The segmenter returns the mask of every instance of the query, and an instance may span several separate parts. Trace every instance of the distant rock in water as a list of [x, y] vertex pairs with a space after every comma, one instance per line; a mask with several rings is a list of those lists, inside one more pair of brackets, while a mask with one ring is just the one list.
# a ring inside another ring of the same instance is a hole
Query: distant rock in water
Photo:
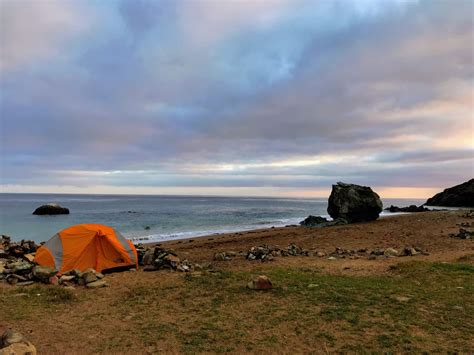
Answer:
[[385, 210], [393, 213], [396, 212], [408, 212], [412, 213], [417, 212], [424, 212], [431, 211], [430, 209], [426, 208], [422, 205], [418, 206], [414, 205], [411, 205], [407, 207], [400, 207], [391, 205], [390, 207], [386, 208], [385, 209]]
[[474, 179], [472, 179], [455, 187], [448, 188], [432, 197], [428, 199], [425, 205], [432, 206], [460, 207], [474, 207]]
[[51, 215], [68, 214], [70, 213], [68, 208], [61, 207], [60, 205], [56, 204], [47, 204], [39, 207], [32, 213], [35, 215]]
[[332, 191], [328, 201], [328, 206], [327, 210], [330, 216], [334, 219], [339, 219], [341, 218], [348, 221], [349, 223], [376, 220], [382, 210], [383, 205], [378, 194], [369, 187], [339, 182], [337, 184], [332, 186]]

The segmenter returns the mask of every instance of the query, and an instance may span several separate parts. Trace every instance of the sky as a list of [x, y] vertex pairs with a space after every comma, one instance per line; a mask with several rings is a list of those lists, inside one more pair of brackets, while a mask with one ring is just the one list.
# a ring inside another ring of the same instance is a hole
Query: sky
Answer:
[[383, 197], [423, 198], [474, 177], [474, 1], [468, 0], [155, 0], [0, 0], [0, 192], [18, 192], [179, 194], [317, 197], [329, 196], [331, 185], [340, 181], [370, 186]]

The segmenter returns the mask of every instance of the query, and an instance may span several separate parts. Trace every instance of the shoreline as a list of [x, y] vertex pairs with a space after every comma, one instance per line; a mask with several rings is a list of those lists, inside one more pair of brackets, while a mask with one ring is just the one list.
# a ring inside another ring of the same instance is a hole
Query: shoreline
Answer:
[[[281, 225], [277, 225], [269, 223], [264, 225], [260, 228], [256, 225], [252, 225], [247, 227], [240, 227], [225, 229], [219, 229], [207, 231], [189, 231], [166, 234], [151, 234], [147, 236], [139, 237], [125, 237], [129, 240], [136, 244], [151, 245], [155, 245], [159, 243], [165, 243], [175, 241], [181, 241], [191, 239], [195, 239], [240, 233], [244, 233], [262, 231], [272, 229], [279, 229], [293, 227], [300, 227], [299, 222], [303, 221], [308, 216], [304, 217], [287, 218], [287, 220], [292, 220], [297, 223], [290, 223]], [[378, 219], [390, 218], [398, 216], [414, 214], [411, 212], [382, 212]], [[465, 209], [459, 208], [446, 210], [444, 209], [439, 211], [461, 211]], [[329, 215], [319, 215], [322, 217], [332, 220]], [[157, 236], [156, 240], [153, 240], [152, 236]], [[167, 238], [162, 240], [157, 238]], [[433, 213], [437, 211], [429, 211]]]
[[[250, 248], [263, 245], [279, 246], [285, 248], [292, 243], [316, 253], [319, 251], [327, 254], [338, 248], [344, 249], [379, 248], [393, 248], [400, 250], [406, 247], [419, 247], [430, 255], [422, 255], [411, 258], [394, 258], [397, 262], [415, 259], [438, 260], [456, 258], [469, 253], [474, 253], [474, 243], [470, 240], [451, 239], [450, 235], [459, 231], [460, 225], [469, 219], [463, 218], [463, 211], [451, 211], [407, 213], [394, 215], [389, 218], [380, 218], [375, 221], [319, 228], [299, 226], [272, 228], [265, 228], [246, 231], [228, 233], [160, 242], [142, 243], [145, 247], [158, 246], [175, 250], [177, 254], [197, 262], [210, 262], [229, 267], [251, 267], [252, 263], [242, 257], [227, 261], [219, 262], [214, 260], [215, 253], [229, 251], [246, 253]], [[291, 263], [295, 259], [302, 259], [310, 264], [315, 262], [319, 265], [329, 264], [326, 258], [302, 258], [276, 258], [272, 263], [280, 264]], [[393, 262], [392, 258], [373, 261], [360, 259], [356, 261], [362, 264]]]

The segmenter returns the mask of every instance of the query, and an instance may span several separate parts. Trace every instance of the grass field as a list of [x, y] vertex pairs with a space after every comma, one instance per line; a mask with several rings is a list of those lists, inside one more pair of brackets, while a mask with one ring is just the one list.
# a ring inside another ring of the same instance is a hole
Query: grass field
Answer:
[[[211, 273], [175, 274], [160, 283], [144, 284], [115, 293], [107, 301], [106, 307], [101, 304], [94, 307], [95, 292], [76, 292], [55, 287], [39, 286], [21, 289], [9, 288], [0, 295], [0, 311], [7, 322], [27, 326], [46, 316], [49, 322], [59, 322], [70, 313], [72, 318], [81, 320], [71, 334], [67, 333], [64, 337], [83, 334], [80, 338], [88, 352], [141, 352], [169, 351], [193, 353], [198, 352], [322, 352], [345, 351], [370, 352], [471, 352], [474, 348], [474, 267], [470, 256], [457, 263], [410, 262], [392, 266], [388, 275], [378, 276], [337, 276], [324, 274], [316, 269], [288, 268], [256, 269], [250, 272], [226, 271]], [[248, 290], [245, 286], [252, 277], [261, 273], [268, 275], [275, 284], [274, 290], [266, 292]], [[87, 336], [94, 325], [100, 337]]]

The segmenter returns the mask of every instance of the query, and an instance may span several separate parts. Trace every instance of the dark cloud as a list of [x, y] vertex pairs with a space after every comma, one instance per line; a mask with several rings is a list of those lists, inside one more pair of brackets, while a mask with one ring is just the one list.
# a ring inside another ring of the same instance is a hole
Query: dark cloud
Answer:
[[[472, 123], [473, 36], [472, 3], [463, 1], [453, 3], [427, 1], [363, 5], [354, 2], [332, 3], [303, 1], [299, 4], [275, 0], [271, 13], [264, 3], [223, 5], [214, 1], [188, 2], [139, 0], [90, 6], [102, 26], [96, 28], [97, 36], [85, 31], [81, 38], [74, 26], [75, 49], [61, 54], [62, 42], [56, 39], [43, 45], [54, 49], [41, 52], [41, 61], [31, 58], [2, 70], [1, 84], [2, 152], [2, 184], [23, 185], [197, 186], [202, 187], [256, 187], [261, 186], [319, 188], [341, 179], [389, 187], [434, 187], [448, 185], [473, 176]], [[44, 25], [49, 33], [54, 30], [58, 18], [50, 14], [52, 20]], [[60, 14], [71, 22], [71, 13], [67, 7], [61, 7]], [[54, 54], [47, 63], [43, 61], [46, 52]], [[76, 21], [83, 20], [79, 12]]]

